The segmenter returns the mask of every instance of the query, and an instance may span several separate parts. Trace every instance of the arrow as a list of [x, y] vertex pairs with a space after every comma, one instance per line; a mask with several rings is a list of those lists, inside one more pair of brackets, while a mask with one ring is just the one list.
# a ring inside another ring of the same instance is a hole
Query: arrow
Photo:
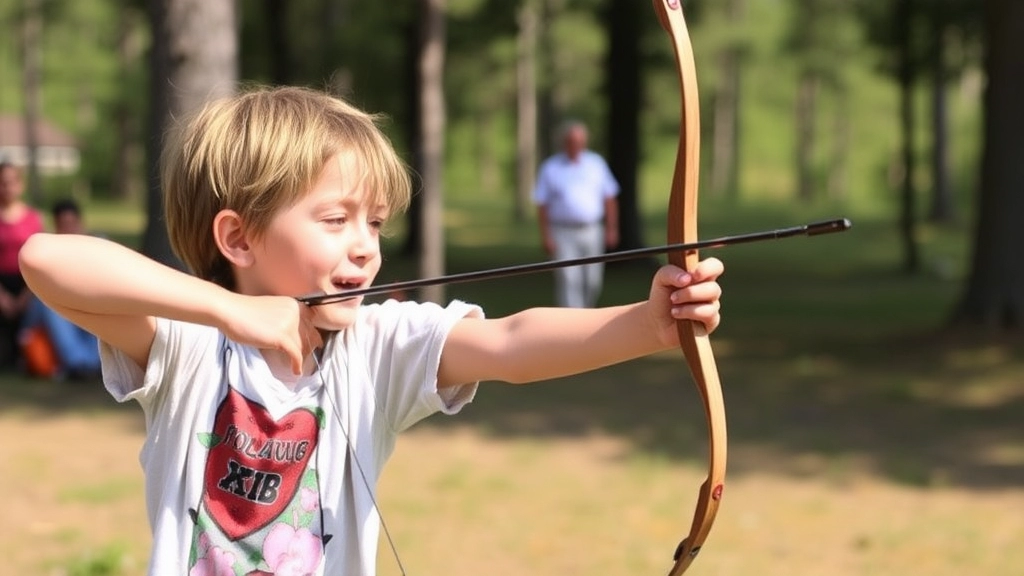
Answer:
[[298, 297], [300, 302], [313, 306], [342, 302], [356, 297], [378, 295], [436, 285], [461, 283], [529, 274], [567, 267], [626, 260], [667, 253], [719, 248], [733, 245], [798, 236], [813, 236], [844, 231], [853, 226], [848, 218], [837, 219], [772, 230], [734, 235], [688, 243], [680, 243], [606, 253], [600, 255], [504, 267], [416, 280], [404, 281], [329, 294], [321, 294]]

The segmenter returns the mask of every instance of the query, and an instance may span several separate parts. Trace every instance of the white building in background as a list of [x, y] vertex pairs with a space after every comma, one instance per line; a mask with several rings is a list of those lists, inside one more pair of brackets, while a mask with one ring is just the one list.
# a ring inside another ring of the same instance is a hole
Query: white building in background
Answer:
[[[65, 175], [77, 173], [80, 162], [80, 154], [77, 144], [72, 136], [59, 128], [44, 120], [40, 120], [38, 129], [37, 164], [40, 175]], [[29, 153], [26, 144], [24, 118], [18, 115], [0, 114], [0, 161], [6, 161], [21, 167], [28, 165]]]

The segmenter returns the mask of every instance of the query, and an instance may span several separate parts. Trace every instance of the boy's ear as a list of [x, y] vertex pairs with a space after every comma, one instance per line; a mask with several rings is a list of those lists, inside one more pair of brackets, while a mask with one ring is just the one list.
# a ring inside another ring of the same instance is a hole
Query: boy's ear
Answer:
[[223, 209], [214, 217], [213, 228], [214, 238], [219, 250], [229, 262], [236, 266], [245, 267], [252, 263], [253, 257], [241, 217], [233, 210]]

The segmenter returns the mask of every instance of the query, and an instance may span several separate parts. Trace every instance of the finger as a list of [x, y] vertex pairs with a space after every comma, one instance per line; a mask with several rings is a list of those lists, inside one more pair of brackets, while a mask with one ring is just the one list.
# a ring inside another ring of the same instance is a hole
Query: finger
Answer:
[[699, 303], [717, 301], [721, 298], [722, 292], [721, 286], [716, 282], [700, 282], [702, 283], [692, 284], [684, 288], [674, 291], [670, 297], [673, 304]]
[[672, 307], [672, 313], [673, 317], [678, 320], [688, 320], [703, 323], [706, 329], [709, 333], [718, 327], [721, 318], [720, 313], [720, 303], [716, 302], [683, 305]]
[[691, 273], [694, 282], [703, 282], [715, 279], [724, 273], [724, 263], [717, 258], [711, 257], [700, 261], [698, 265]]
[[684, 288], [692, 283], [693, 279], [692, 274], [679, 267], [671, 264], [660, 267], [656, 275], [656, 282], [661, 285], [678, 288]]

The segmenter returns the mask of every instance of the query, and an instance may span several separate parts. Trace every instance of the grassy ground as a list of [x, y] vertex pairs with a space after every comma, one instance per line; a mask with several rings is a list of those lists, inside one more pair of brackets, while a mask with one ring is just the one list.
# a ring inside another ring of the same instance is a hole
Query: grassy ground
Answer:
[[[798, 575], [1010, 574], [1024, 564], [1024, 437], [1019, 415], [1024, 408], [1024, 359], [1019, 338], [942, 329], [958, 293], [963, 234], [925, 230], [927, 272], [911, 277], [900, 274], [891, 223], [861, 219], [844, 235], [740, 247], [717, 254], [727, 261], [723, 325], [714, 338], [730, 424], [729, 479], [718, 521], [690, 574]], [[679, 354], [670, 353], [547, 384], [519, 388], [486, 383], [477, 401], [456, 418], [430, 418], [404, 436], [381, 484], [381, 506], [408, 574], [490, 575], [657, 574], [667, 571], [672, 550], [688, 528], [697, 488], [704, 476], [706, 441], [702, 411]], [[149, 544], [136, 454], [143, 434], [137, 409], [116, 405], [98, 388], [0, 379], [0, 492], [9, 495], [6, 512], [0, 515], [1, 574], [137, 574], [143, 569]], [[452, 272], [535, 260], [538, 256], [533, 227], [508, 225], [499, 212], [467, 204], [451, 213]], [[492, 315], [550, 302], [551, 277], [539, 276], [450, 287], [449, 296], [483, 303]], [[761, 209], [708, 213], [702, 236], [794, 224], [796, 216]], [[609, 266], [605, 304], [633, 300], [645, 295], [651, 271], [645, 264]], [[409, 277], [412, 265], [392, 255], [381, 280]], [[381, 575], [399, 574], [389, 550], [382, 544]]]

